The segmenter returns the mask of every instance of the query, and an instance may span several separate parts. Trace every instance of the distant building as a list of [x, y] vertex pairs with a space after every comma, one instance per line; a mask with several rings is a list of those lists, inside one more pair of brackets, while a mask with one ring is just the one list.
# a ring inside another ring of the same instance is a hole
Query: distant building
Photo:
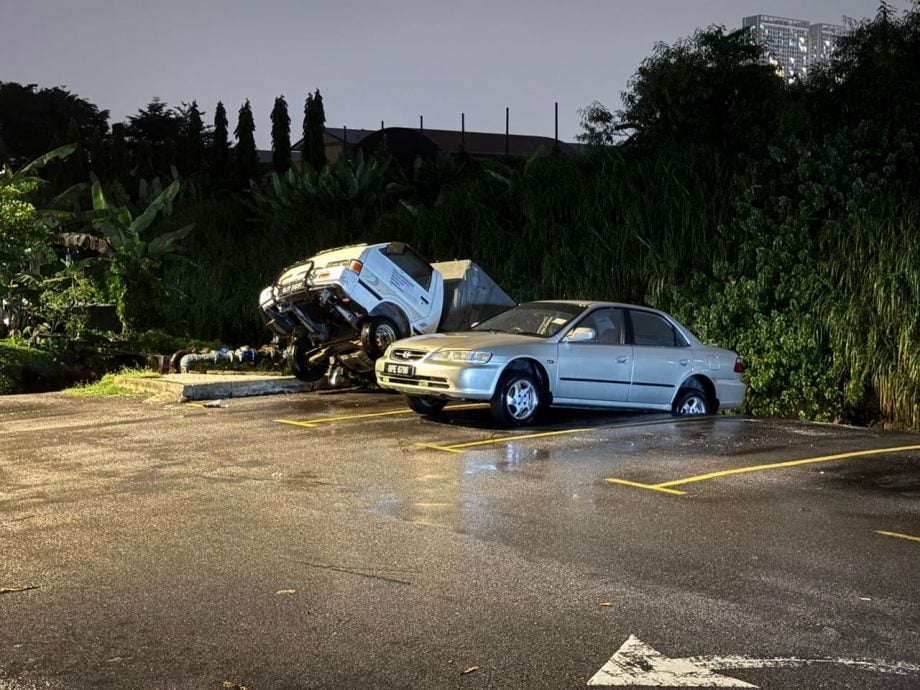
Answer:
[[831, 56], [836, 46], [838, 38], [849, 31], [845, 27], [837, 25], [822, 23], [810, 25], [809, 34], [809, 48], [811, 65], [821, 62], [827, 61]]
[[[334, 163], [341, 155], [352, 160], [360, 150], [367, 159], [384, 148], [405, 167], [411, 165], [416, 158], [433, 159], [439, 152], [458, 153], [462, 150], [474, 157], [519, 156], [531, 156], [538, 152], [548, 154], [557, 146], [564, 151], [578, 151], [582, 149], [581, 145], [555, 141], [550, 137], [498, 133], [466, 132], [452, 130], [389, 127], [382, 129], [372, 130], [337, 128], [326, 128], [324, 134], [326, 158], [329, 163]], [[303, 139], [292, 145], [292, 159], [297, 167], [300, 162]], [[265, 162], [270, 162], [270, 152], [264, 152]]]
[[788, 80], [803, 78], [814, 64], [828, 59], [832, 53], [838, 37], [847, 32], [846, 27], [824, 23], [812, 24], [804, 20], [768, 15], [755, 15], [743, 18], [742, 28], [751, 28], [754, 39], [765, 48], [765, 58], [769, 64], [774, 65], [779, 73]]

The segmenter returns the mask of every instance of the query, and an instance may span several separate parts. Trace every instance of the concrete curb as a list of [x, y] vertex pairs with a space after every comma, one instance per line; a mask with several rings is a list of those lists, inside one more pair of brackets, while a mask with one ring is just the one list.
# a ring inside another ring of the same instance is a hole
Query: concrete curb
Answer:
[[211, 400], [225, 398], [245, 397], [275, 394], [308, 392], [314, 390], [316, 384], [304, 382], [292, 376], [230, 375], [187, 374], [173, 374], [155, 378], [140, 378], [121, 376], [116, 376], [115, 381], [117, 385], [133, 392], [150, 396], [154, 402], [174, 403], [198, 400]]

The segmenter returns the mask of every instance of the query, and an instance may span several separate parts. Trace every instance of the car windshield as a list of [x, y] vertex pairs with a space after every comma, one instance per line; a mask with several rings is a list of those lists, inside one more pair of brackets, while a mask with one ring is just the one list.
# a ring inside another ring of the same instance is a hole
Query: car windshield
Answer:
[[519, 305], [493, 317], [475, 326], [472, 330], [479, 331], [488, 331], [521, 334], [537, 337], [546, 338], [557, 334], [569, 323], [584, 312], [585, 307], [577, 304], [546, 302], [532, 302]]

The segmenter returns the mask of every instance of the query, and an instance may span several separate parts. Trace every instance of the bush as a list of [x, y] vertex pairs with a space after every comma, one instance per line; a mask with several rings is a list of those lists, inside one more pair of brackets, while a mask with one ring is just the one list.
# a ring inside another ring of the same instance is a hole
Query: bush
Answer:
[[8, 339], [0, 341], [0, 394], [12, 394], [38, 392], [60, 389], [64, 384], [64, 374], [62, 366], [55, 356], [46, 350], [29, 346], [21, 340]]

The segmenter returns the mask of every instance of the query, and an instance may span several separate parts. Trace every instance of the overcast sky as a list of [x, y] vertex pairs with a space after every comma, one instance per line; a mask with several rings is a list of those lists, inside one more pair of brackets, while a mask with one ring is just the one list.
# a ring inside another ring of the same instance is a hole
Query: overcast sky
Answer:
[[[577, 110], [596, 99], [616, 110], [628, 79], [658, 41], [671, 43], [711, 24], [740, 28], [742, 16], [768, 14], [839, 24], [844, 16], [860, 19], [876, 15], [878, 0], [519, 0], [55, 0], [0, 0], [0, 80], [63, 87], [111, 112], [111, 122], [122, 121], [157, 96], [171, 105], [197, 100], [210, 124], [217, 101], [223, 100], [233, 129], [239, 107], [250, 98], [256, 121], [258, 146], [270, 147], [270, 113], [275, 97], [284, 94], [290, 107], [294, 140], [301, 127], [303, 102], [308, 90], [321, 89], [328, 126], [373, 129], [380, 125], [417, 127], [423, 114], [425, 128], [460, 129], [460, 114], [465, 112], [467, 131], [504, 131], [505, 107], [509, 107], [512, 133], [553, 135], [554, 102], [559, 102], [560, 138], [571, 141], [579, 131]], [[910, 0], [888, 0], [900, 13], [910, 5]]]

